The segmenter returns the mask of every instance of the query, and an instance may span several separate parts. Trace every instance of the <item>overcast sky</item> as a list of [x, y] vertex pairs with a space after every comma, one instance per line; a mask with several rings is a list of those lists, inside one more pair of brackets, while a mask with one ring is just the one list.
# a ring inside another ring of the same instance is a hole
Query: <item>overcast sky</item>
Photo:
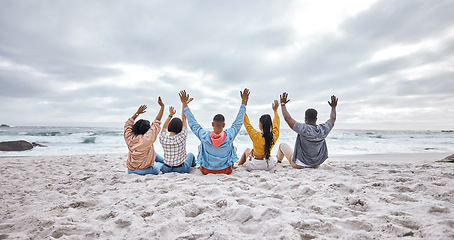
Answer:
[[[261, 114], [272, 113], [271, 102], [286, 90], [291, 100], [287, 106], [293, 117], [299, 121], [304, 121], [304, 111], [309, 107], [318, 109], [320, 122], [329, 119], [330, 108], [327, 102], [332, 94], [339, 97], [337, 128], [438, 130], [454, 128], [454, 1], [405, 0], [353, 1], [171, 1], [40, 1], [2, 0], [0, 6], [0, 122], [11, 125], [88, 126], [122, 126], [141, 104], [148, 104], [149, 110], [142, 118], [154, 119], [158, 109], [157, 97], [161, 96], [166, 104], [175, 106], [181, 114], [178, 91], [185, 88], [194, 99], [190, 106], [195, 116], [204, 127], [210, 127], [213, 115], [223, 112], [229, 125], [236, 115], [241, 102], [239, 91], [246, 87], [252, 90], [247, 110], [252, 122], [257, 122]], [[282, 117], [281, 127], [287, 127]]]

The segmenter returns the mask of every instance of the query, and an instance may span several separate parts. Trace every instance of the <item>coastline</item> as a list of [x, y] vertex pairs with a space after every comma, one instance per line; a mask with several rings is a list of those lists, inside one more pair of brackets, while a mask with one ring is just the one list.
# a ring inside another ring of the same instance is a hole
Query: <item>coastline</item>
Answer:
[[450, 152], [424, 152], [420, 153], [399, 153], [377, 154], [357, 154], [359, 155], [351, 154], [343, 154], [331, 155], [327, 161], [331, 160], [342, 161], [364, 161], [367, 159], [368, 162], [405, 162], [410, 163], [429, 162], [433, 162], [435, 158], [435, 160], [440, 160], [452, 154], [454, 154]]
[[243, 166], [235, 166], [232, 175], [202, 175], [198, 166], [188, 174], [167, 174], [140, 176], [127, 173], [125, 165], [126, 154], [92, 154], [69, 156], [15, 157], [4, 157], [0, 158], [1, 191], [2, 198], [0, 224], [0, 239], [50, 238], [71, 239], [129, 239], [133, 238], [190, 239], [333, 239], [378, 239], [402, 237], [436, 239], [454, 239], [454, 179], [454, 164], [437, 162], [451, 153], [414, 153], [401, 154], [341, 155], [331, 157], [318, 169], [292, 169], [287, 162], [279, 163], [272, 172], [261, 171], [247, 172]]

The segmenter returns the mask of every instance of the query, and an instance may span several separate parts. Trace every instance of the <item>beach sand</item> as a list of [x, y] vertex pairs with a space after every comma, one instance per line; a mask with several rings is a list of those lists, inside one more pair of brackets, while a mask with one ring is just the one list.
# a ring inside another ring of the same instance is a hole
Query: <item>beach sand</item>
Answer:
[[108, 155], [91, 155], [48, 157], [0, 157], [1, 190], [0, 213], [0, 239], [394, 239], [402, 236], [408, 239], [454, 239], [454, 163], [435, 162], [451, 154], [434, 153], [430, 154], [401, 154], [346, 156], [333, 156], [318, 169], [292, 169], [287, 162], [280, 163], [272, 172], [261, 171], [247, 172], [244, 167], [235, 165], [232, 175], [202, 175], [198, 166], [188, 174], [167, 174], [140, 176], [127, 173], [125, 165], [126, 154]]

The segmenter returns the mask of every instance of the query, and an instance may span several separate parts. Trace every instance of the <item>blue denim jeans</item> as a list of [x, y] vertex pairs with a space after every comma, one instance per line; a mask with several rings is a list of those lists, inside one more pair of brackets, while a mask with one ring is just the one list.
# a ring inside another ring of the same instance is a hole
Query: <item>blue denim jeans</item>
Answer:
[[154, 166], [148, 167], [150, 168], [143, 169], [129, 170], [128, 168], [128, 172], [129, 174], [134, 173], [139, 175], [143, 175], [152, 174], [157, 175], [159, 174], [161, 169], [164, 165], [164, 158], [155, 152], [155, 161]]
[[181, 173], [189, 173], [191, 169], [191, 167], [195, 167], [196, 165], [195, 157], [192, 153], [188, 153], [187, 156], [187, 158], [183, 164], [183, 166], [179, 168], [174, 168], [168, 167], [164, 165], [162, 166], [161, 171], [164, 173], [174, 172]]

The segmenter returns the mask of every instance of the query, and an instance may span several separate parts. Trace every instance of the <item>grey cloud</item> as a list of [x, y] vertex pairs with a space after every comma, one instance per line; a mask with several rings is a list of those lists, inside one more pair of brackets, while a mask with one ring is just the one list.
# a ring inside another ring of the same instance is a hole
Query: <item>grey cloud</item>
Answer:
[[396, 2], [392, 0], [387, 0], [378, 2], [368, 10], [345, 22], [342, 27], [349, 34], [353, 37], [370, 40], [372, 44], [376, 43], [383, 44], [396, 43], [400, 42], [405, 43], [409, 43], [422, 39], [426, 37], [440, 34], [447, 30], [447, 27], [452, 26], [452, 9], [454, 9], [454, 2], [448, 0], [440, 1], [408, 0]]
[[75, 81], [79, 82], [90, 81], [97, 78], [103, 78], [116, 76], [122, 73], [118, 70], [110, 68], [91, 66], [86, 66], [75, 64], [67, 63], [69, 64], [61, 64], [61, 63], [57, 66], [49, 66], [46, 70], [47, 74], [52, 74], [52, 77], [57, 78], [63, 79], [65, 81]]
[[[0, 71], [1, 93], [3, 98], [25, 98], [36, 101], [45, 100], [50, 102], [46, 111], [65, 112], [68, 105], [76, 116], [87, 116], [103, 110], [120, 117], [144, 103], [155, 106], [156, 96], [162, 95], [167, 105], [179, 105], [178, 90], [185, 89], [196, 99], [193, 105], [197, 117], [209, 124], [212, 114], [222, 112], [229, 118], [235, 117], [239, 103], [238, 91], [247, 86], [252, 90], [249, 109], [256, 109], [260, 106], [268, 105], [284, 91], [288, 91], [293, 102], [299, 102], [302, 108], [313, 106], [323, 111], [330, 94], [338, 94], [345, 109], [353, 110], [376, 106], [403, 107], [411, 102], [407, 96], [420, 96], [425, 105], [437, 105], [437, 101], [444, 101], [453, 90], [449, 82], [451, 75], [448, 69], [440, 70], [437, 74], [431, 73], [425, 78], [408, 79], [398, 71], [433, 64], [445, 65], [452, 62], [453, 40], [440, 38], [452, 28], [451, 11], [454, 5], [452, 1], [396, 1], [384, 0], [342, 23], [337, 34], [330, 33], [304, 40], [307, 46], [281, 58], [278, 62], [271, 63], [264, 58], [268, 53], [290, 47], [300, 40], [287, 21], [290, 10], [294, 10], [292, 3], [277, 1], [233, 1], [228, 2], [210, 1], [111, 1], [108, 5], [102, 2], [68, 1], [42, 2], [4, 1], [0, 10], [0, 57], [22, 66], [27, 66], [47, 76], [43, 80], [22, 72]], [[189, 72], [201, 72], [213, 79], [203, 84], [204, 89], [198, 89], [194, 83], [200, 79], [183, 79], [170, 73], [154, 79], [145, 79], [136, 86], [116, 86], [114, 81], [122, 74], [119, 70], [105, 67], [117, 64], [148, 66], [158, 70], [168, 66]], [[427, 39], [437, 39], [441, 42], [437, 50], [421, 49], [409, 55], [363, 65], [379, 50], [395, 44], [413, 44]], [[72, 83], [83, 83], [87, 85], [71, 91], [60, 92], [54, 87]], [[227, 95], [212, 100], [210, 94], [219, 90]], [[371, 83], [368, 78], [386, 76], [392, 78]], [[98, 78], [113, 79], [107, 84], [96, 82]], [[294, 116], [301, 116], [299, 111]]]
[[449, 96], [449, 98], [454, 98], [451, 96], [454, 91], [454, 86], [453, 82], [454, 76], [454, 72], [447, 72], [434, 75], [429, 77], [412, 80], [402, 81], [398, 82], [397, 90], [396, 90], [399, 95], [406, 96], [417, 96], [424, 97], [435, 98], [438, 96]]
[[35, 78], [27, 79], [28, 76], [21, 74], [13, 74], [9, 72], [4, 71], [0, 71], [0, 96], [4, 97], [17, 98], [25, 98], [44, 97], [51, 93], [51, 90], [41, 83], [39, 79]]

